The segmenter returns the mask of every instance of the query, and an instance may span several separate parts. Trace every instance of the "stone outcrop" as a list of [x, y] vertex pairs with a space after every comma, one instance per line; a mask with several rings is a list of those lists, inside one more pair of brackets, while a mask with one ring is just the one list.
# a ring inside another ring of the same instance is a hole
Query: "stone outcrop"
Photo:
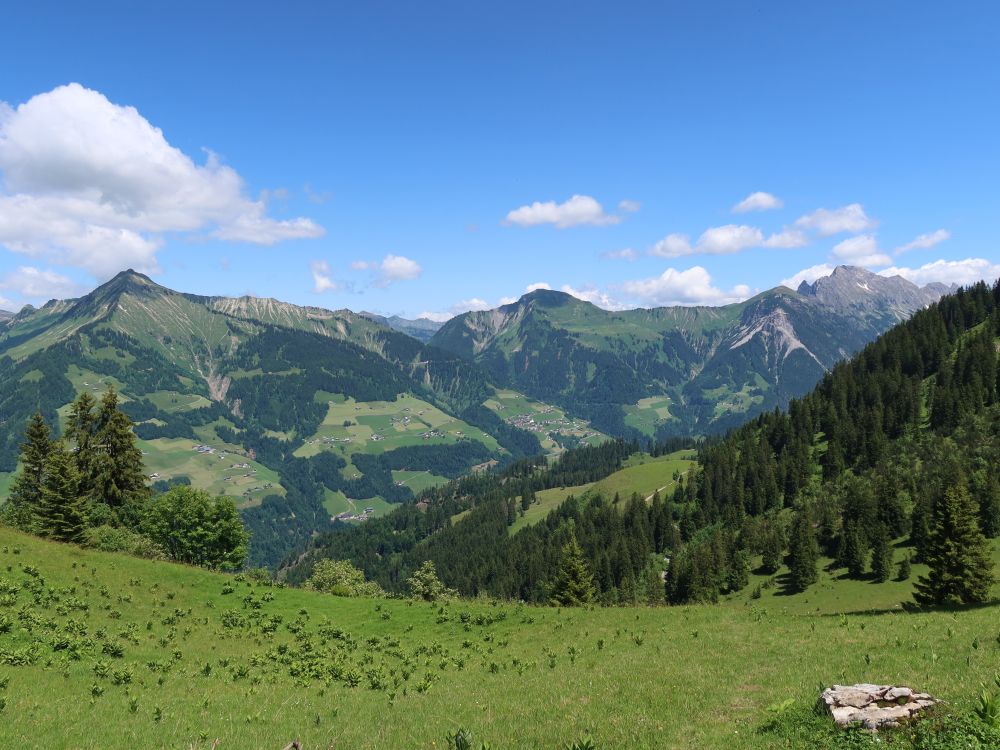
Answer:
[[897, 726], [902, 720], [910, 719], [939, 701], [928, 694], [916, 692], [907, 687], [885, 686], [870, 684], [858, 684], [849, 686], [836, 685], [823, 691], [820, 699], [838, 725], [845, 727], [854, 724], [860, 724], [868, 729], [876, 731], [881, 728]]

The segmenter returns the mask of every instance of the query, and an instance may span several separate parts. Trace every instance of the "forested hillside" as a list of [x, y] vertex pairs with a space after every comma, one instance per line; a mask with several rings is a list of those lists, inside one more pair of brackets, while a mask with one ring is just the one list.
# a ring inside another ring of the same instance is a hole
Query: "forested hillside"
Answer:
[[[478, 478], [479, 485], [449, 485], [422, 497], [426, 513], [412, 508], [363, 529], [338, 531], [318, 541], [312, 554], [289, 574], [301, 579], [316, 556], [348, 557], [386, 587], [398, 586], [422, 559], [434, 560], [446, 583], [469, 595], [481, 593], [546, 602], [562, 567], [565, 546], [577, 540], [593, 583], [594, 599], [607, 603], [631, 601], [710, 602], [746, 587], [753, 571], [791, 592], [807, 589], [815, 581], [820, 563], [847, 577], [877, 582], [910, 575], [911, 564], [933, 566], [958, 537], [969, 553], [962, 585], [926, 593], [927, 601], [982, 601], [988, 598], [993, 575], [987, 539], [1000, 535], [1000, 413], [997, 354], [1000, 331], [1000, 285], [979, 284], [942, 299], [865, 348], [857, 357], [834, 368], [810, 395], [792, 402], [788, 411], [764, 414], [721, 440], [709, 441], [700, 450], [698, 470], [664, 478], [664, 495], [618, 497], [582, 492], [586, 479], [548, 473], [529, 463], [498, 479]], [[509, 534], [520, 513], [530, 508], [541, 486], [581, 486], [581, 495], [568, 498], [541, 522]], [[606, 476], [637, 446], [619, 444], [603, 453], [573, 452]]]

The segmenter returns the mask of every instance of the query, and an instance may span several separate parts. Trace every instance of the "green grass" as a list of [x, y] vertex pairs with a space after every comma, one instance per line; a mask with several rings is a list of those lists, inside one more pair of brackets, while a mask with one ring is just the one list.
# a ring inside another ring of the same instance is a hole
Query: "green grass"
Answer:
[[411, 489], [415, 496], [419, 495], [423, 490], [446, 483], [450, 480], [446, 477], [432, 474], [428, 471], [404, 470], [393, 470], [391, 473], [394, 481], [405, 485]]
[[372, 516], [376, 517], [384, 515], [396, 507], [379, 496], [363, 499], [350, 499], [341, 491], [332, 491], [325, 488], [323, 504], [333, 518], [342, 513], [359, 514], [369, 507], [374, 509]]
[[[948, 701], [948, 710], [969, 710], [980, 682], [991, 679], [1000, 657], [996, 606], [953, 612], [828, 615], [762, 598], [755, 603], [669, 608], [567, 610], [468, 601], [438, 605], [339, 598], [305, 591], [262, 587], [192, 568], [82, 550], [0, 529], [0, 577], [14, 593], [0, 600], [0, 613], [13, 627], [0, 634], [0, 695], [7, 704], [0, 715], [0, 747], [147, 748], [209, 748], [217, 737], [221, 748], [280, 748], [295, 738], [306, 748], [446, 748], [445, 733], [464, 727], [495, 748], [557, 748], [589, 731], [598, 748], [814, 748], [827, 746], [821, 741], [765, 731], [770, 706], [792, 699], [811, 725], [824, 728], [826, 721], [807, 717], [821, 683], [872, 681], [914, 685]], [[101, 653], [106, 643], [122, 647], [121, 657]], [[279, 616], [272, 633], [261, 624]], [[44, 578], [37, 595], [27, 587]]]
[[657, 396], [642, 399], [633, 405], [627, 405], [623, 407], [625, 414], [624, 420], [625, 424], [638, 430], [649, 436], [655, 435], [657, 428], [671, 419], [669, 408], [672, 400], [667, 396]]
[[[428, 403], [408, 394], [400, 394], [396, 401], [357, 402], [352, 398], [335, 397], [331, 394], [323, 394], [328, 405], [328, 412], [316, 434], [307, 438], [305, 444], [295, 451], [296, 456], [307, 458], [326, 450], [336, 450], [346, 456], [357, 453], [380, 454], [403, 446], [433, 444], [453, 444], [464, 437], [484, 443], [491, 451], [499, 451], [500, 447], [493, 437], [459, 419], [450, 416]], [[322, 402], [318, 393], [316, 399]], [[381, 439], [373, 440], [374, 435]]]
[[[181, 437], [177, 439], [160, 438], [152, 440], [139, 440], [147, 475], [158, 474], [149, 481], [166, 480], [187, 475], [193, 486], [213, 494], [233, 497], [242, 508], [259, 504], [269, 494], [284, 494], [278, 475], [275, 471], [245, 456], [239, 448], [216, 441], [208, 444], [217, 450], [211, 454], [201, 454], [194, 450], [195, 442]], [[247, 469], [235, 469], [231, 467], [244, 464], [250, 465]]]
[[675, 484], [674, 473], [684, 474], [695, 466], [695, 451], [687, 450], [653, 458], [645, 454], [637, 454], [631, 457], [622, 469], [597, 482], [578, 486], [547, 489], [536, 493], [536, 501], [511, 526], [508, 532], [512, 534], [527, 526], [542, 520], [571, 495], [584, 500], [588, 497], [600, 494], [611, 500], [616, 493], [626, 501], [634, 492], [647, 499], [656, 491], [663, 493], [671, 491]]

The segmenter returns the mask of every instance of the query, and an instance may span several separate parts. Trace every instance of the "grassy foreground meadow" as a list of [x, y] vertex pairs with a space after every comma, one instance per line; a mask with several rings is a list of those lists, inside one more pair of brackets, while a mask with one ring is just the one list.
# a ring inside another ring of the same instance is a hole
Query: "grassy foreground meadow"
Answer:
[[[572, 610], [458, 601], [443, 605], [397, 600], [350, 599], [278, 587], [183, 566], [89, 551], [0, 528], [0, 746], [63, 748], [209, 748], [217, 737], [222, 748], [280, 748], [297, 737], [305, 748], [447, 748], [446, 735], [462, 727], [494, 748], [555, 748], [586, 735], [600, 748], [823, 747], [833, 730], [810, 710], [822, 683], [887, 680], [928, 690], [959, 710], [971, 707], [978, 684], [991, 678], [1000, 662], [999, 620], [995, 606], [956, 612], [829, 615], [808, 612], [811, 608], [746, 603], [670, 608]], [[772, 706], [791, 700], [795, 731], [773, 721]]]

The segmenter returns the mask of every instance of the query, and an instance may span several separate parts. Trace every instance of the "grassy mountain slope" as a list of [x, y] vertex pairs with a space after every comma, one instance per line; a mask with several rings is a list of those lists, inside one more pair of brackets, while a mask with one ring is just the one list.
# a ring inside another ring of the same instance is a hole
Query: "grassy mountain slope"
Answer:
[[717, 307], [675, 307], [609, 312], [559, 291], [538, 290], [495, 310], [466, 313], [447, 322], [431, 340], [431, 344], [482, 364], [496, 382], [589, 416], [597, 428], [610, 433], [658, 435], [720, 432], [807, 392], [835, 363], [855, 352], [879, 334], [942, 294], [941, 287], [919, 288], [899, 278], [886, 279], [859, 269], [840, 267], [829, 277], [794, 291], [780, 287], [741, 303]]
[[[494, 392], [476, 367], [361, 315], [291, 305], [270, 299], [203, 297], [166, 290], [140, 274], [124, 272], [86, 296], [24, 310], [0, 331], [0, 424], [7, 426], [0, 438], [0, 474], [13, 472], [23, 423], [36, 408], [55, 424], [79, 390], [102, 391], [109, 383], [121, 390], [125, 408], [136, 422], [152, 482], [184, 481], [239, 497], [254, 535], [253, 560], [273, 564], [312, 534], [329, 526], [330, 516], [357, 506], [379, 508], [414, 497], [409, 484], [393, 470], [446, 477], [484, 462], [539, 451], [537, 439], [505, 423], [482, 405]], [[390, 415], [353, 417], [354, 426], [367, 431], [348, 442], [322, 442], [324, 425], [333, 427], [338, 405], [347, 399], [370, 411], [370, 404], [395, 404], [401, 396], [418, 400], [437, 420], [419, 431], [417, 416], [405, 431]], [[434, 435], [422, 435], [446, 424], [447, 429]], [[315, 450], [305, 456], [300, 450], [311, 443]]]
[[[912, 685], [947, 700], [947, 712], [971, 710], [979, 683], [992, 680], [998, 655], [995, 608], [914, 614], [894, 610], [836, 616], [815, 597], [786, 597], [747, 605], [573, 610], [463, 601], [440, 606], [399, 600], [346, 599], [291, 589], [278, 589], [179, 565], [134, 559], [55, 544], [0, 528], [0, 624], [0, 714], [0, 745], [115, 749], [141, 747], [231, 747], [280, 748], [296, 737], [305, 748], [446, 748], [445, 734], [463, 727], [494, 747], [558, 747], [587, 733], [598, 748], [875, 748], [864, 736], [844, 737], [811, 711], [819, 686], [860, 680]], [[856, 609], [881, 608], [881, 600], [857, 598]], [[793, 701], [779, 717], [767, 707]]]

